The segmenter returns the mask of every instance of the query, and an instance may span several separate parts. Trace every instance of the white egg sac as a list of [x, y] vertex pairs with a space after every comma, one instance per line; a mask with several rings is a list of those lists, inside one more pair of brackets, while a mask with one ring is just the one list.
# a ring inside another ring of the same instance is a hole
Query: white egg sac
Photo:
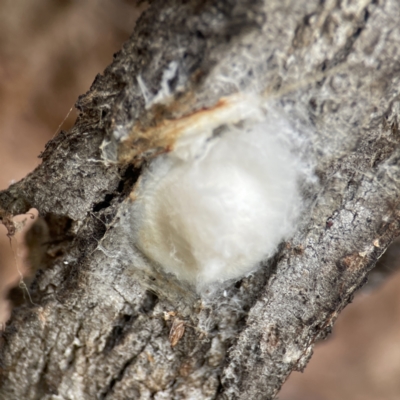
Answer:
[[200, 289], [211, 283], [241, 277], [257, 268], [261, 262], [274, 254], [280, 242], [292, 234], [300, 211], [301, 198], [298, 188], [299, 167], [300, 162], [290, 149], [286, 133], [294, 129], [282, 119], [262, 114], [262, 119], [241, 120], [240, 124], [219, 124], [219, 129], [208, 129], [206, 134], [183, 138], [174, 151], [154, 159], [143, 175], [134, 204], [135, 235], [134, 239], [138, 248], [157, 266], [181, 279], [194, 284]]

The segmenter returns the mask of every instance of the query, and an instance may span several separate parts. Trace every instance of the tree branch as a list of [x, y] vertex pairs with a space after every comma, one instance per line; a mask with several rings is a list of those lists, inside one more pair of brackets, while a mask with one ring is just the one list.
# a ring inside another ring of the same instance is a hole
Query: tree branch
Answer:
[[[397, 117], [399, 106], [399, 4], [393, 0], [345, 2], [293, 0], [189, 1], [155, 0], [139, 20], [134, 33], [102, 76], [97, 77], [88, 93], [78, 100], [79, 116], [74, 127], [48, 143], [42, 156], [43, 162], [33, 173], [0, 194], [0, 215], [5, 222], [35, 206], [45, 220], [51, 241], [40, 260], [41, 268], [30, 290], [34, 304], [26, 304], [13, 311], [12, 319], [2, 337], [0, 399], [98, 398], [103, 399], [151, 398], [190, 399], [273, 399], [290, 372], [303, 369], [311, 356], [314, 343], [327, 335], [339, 313], [349, 302], [387, 246], [399, 234], [400, 150]], [[304, 188], [305, 209], [300, 226], [293, 238], [282, 244], [276, 255], [254, 274], [210, 292], [200, 292], [158, 269], [137, 249], [132, 238], [135, 222], [132, 213], [135, 189], [144, 164], [172, 147], [179, 134], [164, 127], [203, 111], [214, 113], [221, 101], [239, 93], [259, 93], [272, 108], [296, 127], [304, 143], [302, 156], [312, 164], [317, 180]]]

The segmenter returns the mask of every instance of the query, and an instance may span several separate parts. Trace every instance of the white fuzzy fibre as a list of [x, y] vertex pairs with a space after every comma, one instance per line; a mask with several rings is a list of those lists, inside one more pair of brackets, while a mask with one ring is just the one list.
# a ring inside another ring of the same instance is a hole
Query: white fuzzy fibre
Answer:
[[[214, 282], [238, 278], [255, 269], [261, 261], [273, 255], [279, 243], [292, 233], [300, 210], [301, 198], [298, 191], [298, 180], [301, 163], [291, 150], [290, 139], [294, 129], [280, 117], [271, 117], [271, 112], [266, 114], [258, 104], [246, 101], [234, 103], [231, 110], [222, 119], [214, 118], [181, 137], [176, 144], [175, 150], [152, 161], [144, 175], [137, 191], [137, 198], [134, 203], [135, 229], [135, 241], [138, 248], [149, 258], [167, 272], [174, 274], [180, 279], [194, 283], [199, 288]], [[220, 127], [216, 134], [215, 127]]]

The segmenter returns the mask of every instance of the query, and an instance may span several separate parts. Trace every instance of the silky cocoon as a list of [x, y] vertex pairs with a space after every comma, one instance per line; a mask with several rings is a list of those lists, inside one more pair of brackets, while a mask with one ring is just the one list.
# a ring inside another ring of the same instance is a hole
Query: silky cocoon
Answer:
[[134, 238], [137, 247], [151, 260], [165, 271], [174, 274], [178, 279], [190, 282], [200, 288], [213, 283], [241, 277], [255, 269], [261, 262], [274, 254], [280, 242], [292, 234], [301, 208], [298, 180], [301, 167], [300, 162], [294, 154], [284, 132], [292, 132], [293, 128], [281, 118], [256, 111], [257, 119], [224, 124], [202, 136], [183, 137], [176, 150], [158, 157], [152, 161], [142, 177], [134, 204], [135, 233]]

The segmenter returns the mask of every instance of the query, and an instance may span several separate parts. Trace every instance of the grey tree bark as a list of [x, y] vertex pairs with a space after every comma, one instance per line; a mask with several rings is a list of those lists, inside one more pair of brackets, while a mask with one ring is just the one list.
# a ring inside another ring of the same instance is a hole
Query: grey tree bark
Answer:
[[[12, 235], [12, 217], [37, 207], [43, 220], [36, 233], [42, 232], [38, 261], [41, 267], [30, 289], [32, 300], [15, 309], [1, 340], [0, 399], [273, 399], [292, 370], [303, 370], [312, 354], [313, 345], [328, 334], [340, 311], [347, 305], [385, 249], [399, 233], [400, 158], [398, 121], [400, 85], [400, 3], [396, 0], [187, 0], [154, 0], [139, 20], [132, 36], [102, 75], [97, 77], [89, 91], [78, 99], [79, 116], [74, 127], [51, 140], [42, 154], [42, 164], [26, 178], [0, 193], [0, 215]], [[153, 268], [133, 245], [131, 210], [134, 186], [140, 176], [142, 165], [169, 147], [175, 138], [164, 136], [163, 123], [204, 110], [213, 110], [222, 98], [239, 92], [259, 92], [299, 130], [306, 143], [306, 156], [313, 161], [318, 183], [306, 188], [307, 205], [300, 228], [291, 240], [282, 244], [276, 256], [254, 274], [228, 285], [211, 296], [197, 294], [188, 286]], [[166, 104], [156, 101], [167, 70], [170, 99]]]

